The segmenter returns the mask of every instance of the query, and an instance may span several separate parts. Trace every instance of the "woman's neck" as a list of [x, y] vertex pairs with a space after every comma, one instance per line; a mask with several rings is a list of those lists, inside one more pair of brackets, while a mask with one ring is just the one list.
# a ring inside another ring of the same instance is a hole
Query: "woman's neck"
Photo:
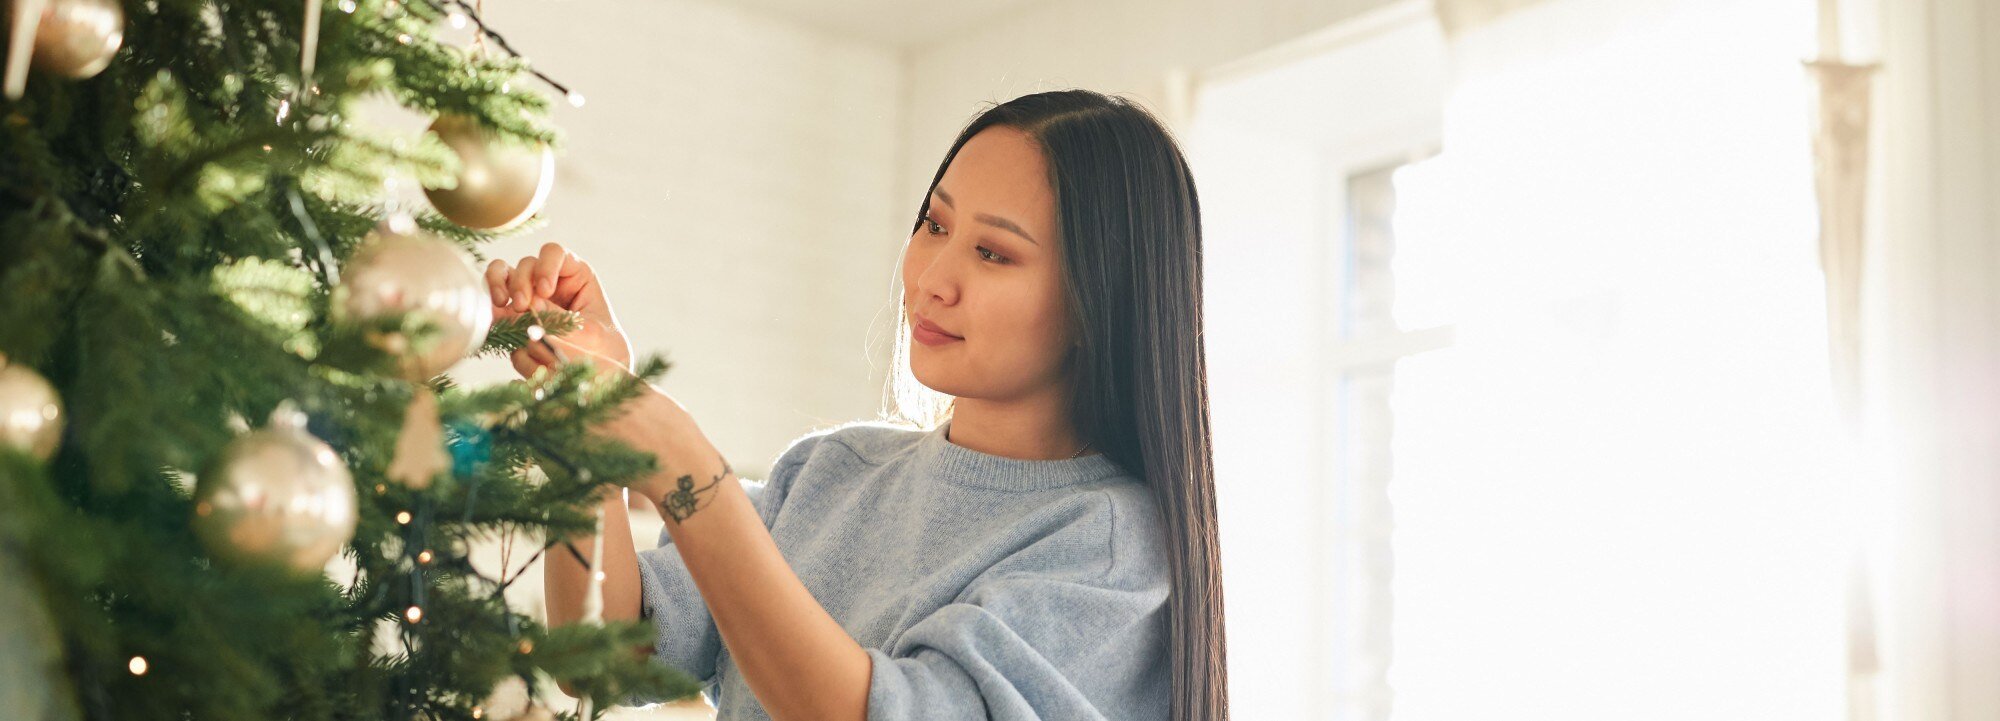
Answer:
[[[960, 397], [954, 403], [947, 440], [958, 446], [1000, 457], [1028, 460], [1060, 460], [1075, 457], [1084, 444], [1068, 420], [1060, 398], [1006, 403]], [[1084, 449], [1084, 454], [1096, 453], [1096, 449]]]

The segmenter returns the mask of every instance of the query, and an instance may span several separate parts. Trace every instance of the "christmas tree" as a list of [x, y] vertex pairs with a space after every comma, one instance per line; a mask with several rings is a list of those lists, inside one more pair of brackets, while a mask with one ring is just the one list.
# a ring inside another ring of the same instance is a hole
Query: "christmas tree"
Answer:
[[[496, 573], [469, 562], [474, 542], [527, 531], [546, 551], [596, 527], [599, 492], [652, 472], [654, 457], [590, 432], [669, 365], [657, 357], [643, 358], [629, 375], [600, 374], [581, 362], [519, 382], [467, 390], [444, 373], [466, 355], [504, 353], [576, 326], [573, 315], [533, 312], [494, 323], [490, 297], [472, 263], [487, 240], [534, 227], [560, 137], [547, 121], [551, 97], [580, 98], [533, 68], [464, 1], [454, 0], [207, 0], [10, 0], [5, 106], [0, 112], [0, 490], [0, 707], [26, 719], [502, 719], [547, 713], [523, 699], [497, 707], [494, 689], [562, 683], [589, 702], [558, 716], [594, 716], [628, 694], [677, 699], [697, 691], [694, 681], [637, 653], [654, 635], [642, 622], [546, 626], [508, 608], [501, 593], [538, 554], [521, 553]], [[392, 137], [353, 121], [359, 103], [392, 103], [437, 119], [419, 138]], [[406, 207], [392, 193], [398, 178], [428, 187], [431, 207]], [[452, 41], [455, 26], [478, 42]]]

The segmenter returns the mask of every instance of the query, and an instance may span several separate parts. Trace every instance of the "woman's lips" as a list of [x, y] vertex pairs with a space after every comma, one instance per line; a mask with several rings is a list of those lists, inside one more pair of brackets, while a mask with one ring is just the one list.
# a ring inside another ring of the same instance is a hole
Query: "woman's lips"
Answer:
[[931, 346], [936, 346], [963, 340], [962, 338], [945, 333], [938, 329], [926, 320], [919, 318], [917, 323], [912, 326], [912, 337], [919, 342]]

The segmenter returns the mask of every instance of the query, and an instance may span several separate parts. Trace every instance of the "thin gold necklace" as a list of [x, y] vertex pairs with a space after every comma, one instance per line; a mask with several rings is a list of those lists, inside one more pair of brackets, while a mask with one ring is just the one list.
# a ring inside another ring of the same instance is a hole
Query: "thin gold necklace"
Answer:
[[1091, 444], [1087, 443], [1069, 458], [1074, 459], [1080, 457], [1081, 453], [1089, 448]]

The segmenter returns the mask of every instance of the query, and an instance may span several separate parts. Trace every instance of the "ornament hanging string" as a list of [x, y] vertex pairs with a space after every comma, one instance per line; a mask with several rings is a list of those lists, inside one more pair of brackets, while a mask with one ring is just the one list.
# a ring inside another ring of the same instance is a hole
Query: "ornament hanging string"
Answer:
[[[485, 33], [474, 33], [473, 43], [475, 56], [482, 60], [486, 58], [487, 50], [485, 42]], [[483, 0], [476, 0], [475, 5], [475, 15], [483, 17], [484, 14]]]
[[10, 100], [18, 100], [24, 93], [30, 59], [34, 44], [34, 40], [47, 0], [17, 0], [10, 5], [13, 13], [4, 80], [4, 94]]
[[316, 247], [318, 258], [315, 265], [320, 272], [324, 286], [330, 288], [339, 284], [340, 280], [339, 271], [329, 245], [306, 209], [295, 178], [285, 177], [282, 183], [285, 190], [290, 211], [301, 227], [302, 233]]
[[308, 88], [313, 85], [313, 75], [316, 63], [316, 55], [323, 0], [305, 0], [304, 25], [301, 37], [301, 70], [299, 84], [294, 90], [294, 100], [301, 105], [305, 103]]

